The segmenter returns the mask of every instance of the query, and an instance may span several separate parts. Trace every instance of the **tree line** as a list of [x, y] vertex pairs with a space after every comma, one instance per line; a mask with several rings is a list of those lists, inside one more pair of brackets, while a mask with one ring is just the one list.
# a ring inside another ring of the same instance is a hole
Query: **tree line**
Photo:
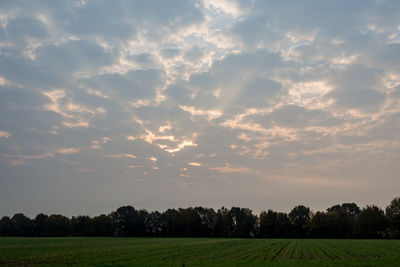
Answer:
[[296, 206], [288, 213], [278, 212], [271, 210], [263, 211], [256, 217], [249, 208], [233, 207], [229, 209], [222, 207], [216, 211], [211, 208], [202, 207], [171, 209], [161, 212], [155, 211], [149, 212], [143, 209], [138, 210], [131, 206], [123, 206], [107, 215], [101, 215], [93, 217], [85, 216], [75, 216], [71, 218], [58, 214], [46, 215], [42, 213], [31, 219], [20, 212], [11, 217], [5, 216], [0, 220], [0, 236], [106, 236], [129, 237], [230, 237], [287, 238], [400, 238], [400, 198], [394, 198], [385, 210], [375, 206], [367, 206], [361, 209], [354, 203], [347, 203], [332, 206], [325, 211], [312, 212], [309, 208], [303, 205]]

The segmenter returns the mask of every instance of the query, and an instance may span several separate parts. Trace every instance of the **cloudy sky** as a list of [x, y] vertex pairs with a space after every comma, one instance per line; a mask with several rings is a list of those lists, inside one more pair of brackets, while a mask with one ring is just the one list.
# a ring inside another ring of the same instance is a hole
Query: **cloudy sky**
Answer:
[[22, 212], [31, 216], [41, 212], [71, 215], [108, 213], [125, 204], [153, 210], [201, 205], [209, 207], [234, 206], [248, 207], [257, 212], [267, 208], [286, 212], [297, 204], [309, 205], [313, 210], [323, 210], [334, 204], [353, 201], [360, 205], [375, 204], [383, 207], [400, 192], [400, 0], [279, 1], [250, 0], [238, 1], [209, 0], [95, 1], [4, 1], [0, 1], [0, 216]]

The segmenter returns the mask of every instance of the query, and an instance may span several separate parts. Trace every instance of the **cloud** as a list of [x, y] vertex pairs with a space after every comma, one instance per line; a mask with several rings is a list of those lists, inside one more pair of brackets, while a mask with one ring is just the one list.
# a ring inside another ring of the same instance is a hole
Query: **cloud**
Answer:
[[[354, 192], [346, 191], [343, 187], [359, 184], [362, 189], [355, 200], [366, 201], [371, 192], [381, 199], [396, 193], [398, 173], [400, 72], [399, 65], [400, 22], [398, 1], [376, 1], [294, 2], [289, 5], [283, 2], [249, 1], [162, 1], [38, 1], [34, 3], [16, 0], [0, 2], [0, 162], [3, 175], [1, 196], [11, 205], [0, 208], [0, 212], [14, 212], [28, 207], [14, 196], [22, 195], [40, 201], [35, 204], [51, 210], [58, 205], [72, 211], [78, 207], [74, 201], [87, 204], [100, 212], [125, 202], [140, 203], [144, 208], [159, 209], [189, 204], [196, 200], [215, 207], [243, 199], [242, 206], [278, 202], [280, 195], [288, 195], [291, 203], [297, 198], [310, 197], [316, 203], [333, 201], [329, 186], [343, 189], [340, 196], [353, 198]], [[258, 200], [250, 202], [248, 191]], [[366, 184], [377, 185], [370, 192]], [[382, 184], [390, 184], [391, 189], [384, 188]]]
[[380, 68], [389, 69], [393, 71], [399, 71], [399, 67], [397, 63], [399, 59], [400, 60], [399, 56], [400, 48], [400, 43], [390, 43], [378, 48], [372, 58], [372, 62], [370, 62], [376, 66], [379, 66]]
[[47, 29], [45, 24], [39, 20], [30, 18], [15, 18], [17, 19], [12, 19], [7, 22], [6, 26], [6, 30], [9, 36], [16, 42], [20, 42], [30, 38], [43, 39], [48, 36]]
[[277, 125], [285, 127], [294, 128], [301, 128], [315, 126], [335, 126], [344, 122], [344, 120], [339, 118], [335, 118], [327, 112], [320, 110], [312, 110], [302, 107], [294, 105], [286, 105], [280, 107], [269, 114], [262, 116], [255, 121], [258, 122], [262, 125]]
[[50, 103], [44, 105], [43, 108], [58, 114], [63, 117], [62, 125], [68, 128], [84, 127], [88, 127], [91, 125], [89, 123], [91, 119], [99, 114], [105, 114], [105, 109], [101, 107], [95, 108], [91, 108], [81, 105], [75, 103], [70, 99], [66, 96], [65, 90], [61, 89], [54, 89], [56, 90], [43, 92], [41, 93], [50, 99]]
[[154, 97], [157, 87], [161, 86], [162, 80], [162, 72], [155, 70], [133, 70], [121, 75], [117, 73], [111, 74], [105, 74], [83, 79], [80, 81], [87, 86], [101, 92], [101, 94], [110, 95], [131, 99]]
[[114, 159], [125, 158], [132, 159], [136, 159], [137, 157], [135, 155], [127, 153], [128, 154], [109, 154], [104, 156], [107, 158]]
[[40, 47], [35, 50], [35, 58], [38, 63], [44, 67], [49, 68], [55, 68], [60, 72], [67, 73], [83, 71], [91, 71], [100, 67], [111, 63], [111, 55], [107, 53], [103, 47], [96, 43], [82, 40], [71, 40], [73, 41], [68, 41], [58, 44], [45, 45]]
[[202, 116], [207, 117], [208, 120], [211, 120], [216, 119], [222, 116], [222, 112], [221, 112], [217, 110], [207, 110], [197, 109], [193, 107], [184, 106], [180, 106], [180, 108], [188, 112], [193, 116]]
[[332, 76], [331, 82], [335, 87], [335, 89], [329, 92], [328, 96], [334, 98], [338, 107], [354, 109], [375, 110], [385, 102], [385, 94], [377, 90], [379, 85], [379, 82], [382, 78], [382, 72], [377, 69], [366, 68], [352, 65], [336, 74]]
[[[104, 1], [89, 1], [78, 5], [72, 6], [64, 11], [63, 18], [60, 22], [66, 25], [66, 30], [71, 33], [77, 35], [92, 36], [101, 38], [107, 42], [111, 40], [118, 41], [123, 41], [138, 35], [145, 35], [155, 39], [158, 34], [162, 34], [162, 31], [158, 31], [161, 25], [164, 31], [169, 32], [175, 31], [182, 27], [186, 27], [192, 24], [203, 20], [203, 16], [201, 11], [193, 1], [178, 1], [173, 6], [162, 1], [157, 1], [152, 3], [140, 1], [118, 1], [111, 3]], [[147, 32], [148, 27], [154, 28], [155, 32]]]
[[5, 131], [0, 131], [0, 139], [7, 138], [8, 138], [12, 135], [11, 134]]
[[221, 167], [218, 167], [210, 168], [210, 170], [215, 170], [221, 173], [243, 173], [247, 174], [252, 172], [251, 171], [249, 168], [243, 167], [234, 167], [230, 164], [229, 163], [225, 163], [225, 166]]
[[66, 155], [72, 154], [80, 152], [80, 149], [78, 148], [61, 148], [63, 149], [58, 149], [57, 152], [58, 153]]

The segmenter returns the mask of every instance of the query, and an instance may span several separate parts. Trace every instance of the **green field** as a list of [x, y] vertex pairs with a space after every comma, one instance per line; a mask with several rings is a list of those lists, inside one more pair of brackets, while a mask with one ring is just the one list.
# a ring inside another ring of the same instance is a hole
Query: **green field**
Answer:
[[71, 265], [88, 266], [240, 266], [244, 265], [261, 266], [400, 266], [400, 240], [343, 240], [309, 239], [305, 240], [293, 239], [228, 239], [206, 238], [0, 238], [0, 266], [67, 266]]

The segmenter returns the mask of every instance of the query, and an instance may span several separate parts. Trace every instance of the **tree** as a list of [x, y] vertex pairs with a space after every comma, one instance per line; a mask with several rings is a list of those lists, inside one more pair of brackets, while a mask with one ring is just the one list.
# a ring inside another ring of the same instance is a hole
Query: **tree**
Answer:
[[279, 237], [287, 237], [293, 232], [292, 227], [288, 214], [280, 212], [277, 213], [277, 214], [279, 229]]
[[178, 229], [177, 229], [181, 236], [199, 236], [203, 229], [202, 230], [202, 225], [201, 218], [197, 212], [192, 208], [188, 208], [184, 209], [180, 208], [178, 211], [178, 215], [177, 219], [178, 223]]
[[387, 220], [385, 216], [384, 211], [378, 207], [373, 205], [374, 206], [368, 206], [361, 211], [357, 218], [357, 222], [356, 233], [358, 237], [367, 238], [375, 238], [382, 237], [385, 230], [387, 226]]
[[69, 218], [62, 215], [57, 214], [53, 214], [46, 218], [45, 223], [45, 231], [47, 235], [52, 236], [67, 236], [71, 235], [71, 229], [70, 220]]
[[247, 208], [232, 207], [229, 213], [231, 225], [231, 231], [232, 237], [254, 237], [256, 228], [256, 217], [253, 215], [251, 210]]
[[354, 203], [344, 203], [341, 205], [341, 209], [342, 209], [348, 214], [354, 217], [358, 215], [361, 211], [359, 207]]
[[335, 238], [351, 238], [354, 233], [354, 223], [355, 221], [351, 215], [349, 214], [344, 210], [340, 208], [338, 210], [330, 212], [327, 213], [328, 223], [329, 230], [328, 237]]
[[161, 222], [161, 231], [163, 236], [170, 236], [170, 237], [179, 235], [177, 227], [178, 229], [177, 223], [178, 211], [175, 209], [169, 209], [162, 213], [160, 220]]
[[232, 226], [233, 225], [231, 215], [230, 217], [230, 212], [227, 208], [223, 207], [219, 209], [218, 208], [215, 230], [216, 236], [221, 237], [228, 237], [232, 236], [233, 231]]
[[146, 210], [142, 209], [137, 212], [137, 216], [135, 217], [133, 222], [135, 231], [135, 236], [144, 236], [147, 234], [146, 229], [146, 224], [148, 213]]
[[162, 215], [160, 212], [156, 211], [149, 213], [146, 219], [145, 226], [146, 224], [146, 231], [149, 235], [154, 236], [160, 236], [163, 234], [162, 231], [163, 230], [162, 225]]
[[92, 236], [94, 235], [93, 228], [93, 223], [92, 219], [88, 216], [78, 216], [76, 217], [72, 217], [70, 221], [73, 235], [80, 236]]
[[0, 236], [8, 236], [12, 235], [12, 222], [10, 218], [11, 217], [5, 216], [0, 220]]
[[216, 235], [215, 231], [215, 227], [217, 222], [217, 215], [215, 211], [211, 208], [195, 207], [194, 209], [198, 214], [200, 216], [202, 227], [201, 226], [202, 231], [201, 236], [214, 236]]
[[400, 235], [400, 198], [398, 197], [396, 198], [394, 198], [391, 202], [386, 208], [386, 215], [389, 221], [389, 224], [392, 229], [394, 238], [395, 237], [399, 237]]
[[312, 218], [309, 226], [309, 230], [311, 237], [322, 238], [324, 238], [331, 237], [332, 233], [331, 231], [329, 215], [326, 213], [318, 211]]
[[45, 236], [46, 234], [46, 227], [45, 222], [48, 217], [48, 216], [42, 213], [39, 213], [35, 218], [33, 223], [34, 225], [34, 232], [36, 236]]
[[289, 217], [291, 222], [293, 226], [294, 236], [302, 238], [306, 237], [307, 233], [307, 226], [310, 222], [311, 216], [311, 212], [309, 208], [302, 205], [297, 205], [299, 206], [294, 207], [289, 214]]
[[104, 215], [97, 216], [92, 219], [92, 223], [93, 231], [94, 236], [112, 236], [114, 233], [114, 226], [113, 221], [111, 217], [103, 214]]
[[278, 237], [280, 232], [280, 226], [278, 220], [278, 213], [274, 211], [270, 210], [268, 210], [268, 212], [263, 211], [260, 213], [259, 220], [260, 221], [259, 228], [259, 233], [260, 237]]
[[360, 208], [354, 203], [344, 203], [341, 205], [335, 205], [327, 209], [326, 219], [327, 227], [325, 236], [333, 238], [348, 238], [353, 237], [355, 233], [355, 229], [356, 217], [360, 212]]
[[23, 214], [21, 213], [17, 213], [11, 218], [12, 228], [12, 235], [17, 236], [32, 236], [33, 234], [33, 222], [27, 217]]
[[163, 236], [176, 237], [180, 236], [213, 237], [263, 237], [272, 238], [293, 237], [304, 238], [308, 236], [318, 238], [394, 238], [400, 236], [400, 198], [394, 198], [386, 208], [386, 213], [377, 206], [367, 206], [361, 210], [355, 203], [345, 203], [328, 208], [326, 212], [318, 212], [313, 215], [309, 208], [302, 205], [295, 206], [288, 214], [271, 210], [261, 212], [259, 217], [253, 215], [252, 210], [247, 208], [233, 207], [229, 209], [222, 207], [216, 211], [204, 207], [169, 209], [162, 213], [155, 211], [150, 213], [143, 209], [137, 210], [131, 206], [123, 206], [108, 215], [102, 215], [92, 218], [88, 216], [77, 216], [70, 219], [62, 215], [53, 214], [49, 216], [40, 213], [32, 220], [21, 213], [15, 214], [12, 218], [5, 216], [0, 219], [0, 236], [138, 236]]
[[145, 231], [145, 223], [147, 215], [148, 214], [146, 210], [141, 210], [137, 211], [134, 207], [130, 206], [124, 206], [119, 208], [114, 212], [111, 215], [113, 219], [114, 223], [116, 227], [116, 235], [121, 236], [144, 236], [146, 232]]

